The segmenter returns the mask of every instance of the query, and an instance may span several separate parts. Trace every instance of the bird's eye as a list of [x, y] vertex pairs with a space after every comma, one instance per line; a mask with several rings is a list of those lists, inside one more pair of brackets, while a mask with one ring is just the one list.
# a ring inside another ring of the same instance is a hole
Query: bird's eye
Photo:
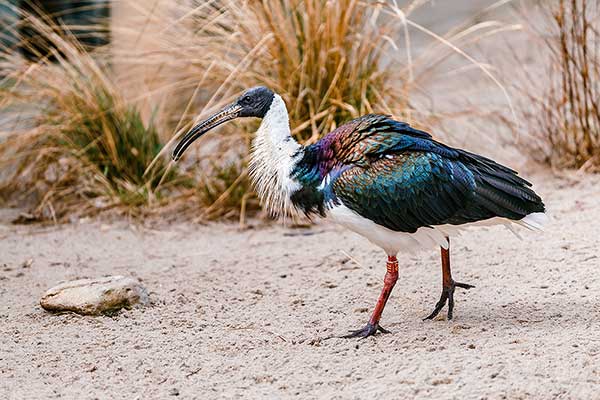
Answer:
[[251, 99], [250, 96], [245, 96], [240, 99], [240, 103], [244, 104], [245, 105], [249, 105], [251, 103]]

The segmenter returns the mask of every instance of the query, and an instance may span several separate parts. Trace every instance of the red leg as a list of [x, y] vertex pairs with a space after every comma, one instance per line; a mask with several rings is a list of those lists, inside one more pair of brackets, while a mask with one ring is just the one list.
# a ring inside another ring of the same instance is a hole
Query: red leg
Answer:
[[379, 297], [372, 315], [369, 321], [370, 324], [374, 325], [378, 324], [382, 314], [387, 301], [393, 289], [398, 278], [398, 262], [395, 256], [388, 256], [388, 260], [386, 264], [387, 271], [384, 278], [384, 285], [381, 293]]
[[367, 325], [361, 329], [353, 331], [349, 334], [344, 336], [344, 338], [359, 337], [367, 337], [373, 335], [378, 331], [385, 333], [389, 333], [390, 332], [378, 325], [385, 306], [388, 299], [398, 278], [398, 262], [396, 256], [388, 256], [388, 260], [386, 264], [387, 271], [384, 278], [384, 285], [375, 307], [372, 315]]
[[[454, 300], [453, 296], [456, 287], [467, 289], [473, 288], [475, 286], [463, 283], [455, 282], [452, 278], [450, 263], [450, 256], [449, 245], [447, 249], [441, 248], [442, 278], [442, 294], [432, 313], [424, 319], [432, 319], [436, 317], [447, 302], [448, 304], [448, 320], [452, 320], [453, 316]], [[449, 244], [449, 237], [448, 242]]]
[[441, 251], [442, 273], [442, 283], [443, 287], [451, 287], [452, 279], [450, 265], [449, 248], [445, 249], [441, 246]]

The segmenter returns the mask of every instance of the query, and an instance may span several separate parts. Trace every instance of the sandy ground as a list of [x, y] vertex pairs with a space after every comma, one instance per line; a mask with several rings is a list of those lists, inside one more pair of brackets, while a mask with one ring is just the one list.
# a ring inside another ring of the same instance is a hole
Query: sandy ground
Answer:
[[[150, 228], [98, 221], [48, 228], [17, 226], [7, 223], [16, 210], [2, 210], [0, 232], [0, 399], [71, 398], [201, 398], [385, 398], [546, 399], [597, 398], [600, 388], [600, 259], [598, 255], [600, 206], [600, 177], [586, 176], [580, 182], [543, 175], [532, 176], [554, 217], [545, 234], [526, 234], [522, 241], [500, 227], [469, 232], [453, 241], [454, 278], [476, 285], [474, 290], [458, 292], [454, 320], [422, 321], [435, 304], [440, 292], [440, 269], [436, 250], [400, 257], [400, 279], [385, 311], [382, 324], [394, 333], [356, 341], [330, 337], [364, 325], [379, 293], [385, 269], [385, 255], [363, 239], [324, 222], [308, 230], [270, 226], [240, 231], [234, 226], [180, 224]], [[120, 273], [140, 278], [151, 293], [152, 305], [143, 309], [132, 309], [111, 317], [84, 317], [72, 314], [49, 314], [37, 305], [43, 292], [58, 281]], [[29, 258], [34, 262], [28, 267], [22, 266]]]

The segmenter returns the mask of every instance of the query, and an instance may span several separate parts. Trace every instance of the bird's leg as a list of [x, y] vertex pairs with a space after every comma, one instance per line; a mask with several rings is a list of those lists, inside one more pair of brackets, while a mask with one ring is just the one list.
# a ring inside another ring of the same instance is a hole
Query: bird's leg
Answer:
[[448, 308], [447, 319], [451, 320], [453, 316], [454, 300], [453, 296], [456, 287], [467, 289], [474, 288], [473, 285], [463, 283], [455, 282], [452, 278], [450, 264], [450, 247], [449, 238], [447, 238], [448, 242], [448, 249], [441, 248], [442, 274], [442, 294], [432, 313], [424, 319], [432, 319], [437, 316], [446, 303], [448, 303]]
[[374, 334], [378, 331], [385, 333], [389, 333], [389, 331], [380, 326], [379, 322], [386, 303], [398, 278], [398, 262], [396, 256], [388, 256], [388, 260], [386, 264], [387, 270], [384, 279], [384, 285], [372, 315], [369, 321], [365, 327], [361, 329], [352, 331], [347, 335], [343, 336], [344, 338], [361, 337], [365, 338]]

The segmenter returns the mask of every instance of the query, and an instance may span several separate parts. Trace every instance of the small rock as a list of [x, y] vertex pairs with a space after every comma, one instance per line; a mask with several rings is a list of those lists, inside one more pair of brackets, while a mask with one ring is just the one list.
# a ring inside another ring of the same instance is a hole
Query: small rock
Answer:
[[143, 305], [149, 303], [148, 294], [146, 290], [137, 280], [122, 276], [112, 276], [95, 279], [83, 279], [63, 283], [49, 289], [42, 297], [40, 303], [45, 310], [54, 312], [63, 311], [70, 311], [86, 315], [95, 315], [117, 311], [124, 307], [130, 307], [138, 303]]

